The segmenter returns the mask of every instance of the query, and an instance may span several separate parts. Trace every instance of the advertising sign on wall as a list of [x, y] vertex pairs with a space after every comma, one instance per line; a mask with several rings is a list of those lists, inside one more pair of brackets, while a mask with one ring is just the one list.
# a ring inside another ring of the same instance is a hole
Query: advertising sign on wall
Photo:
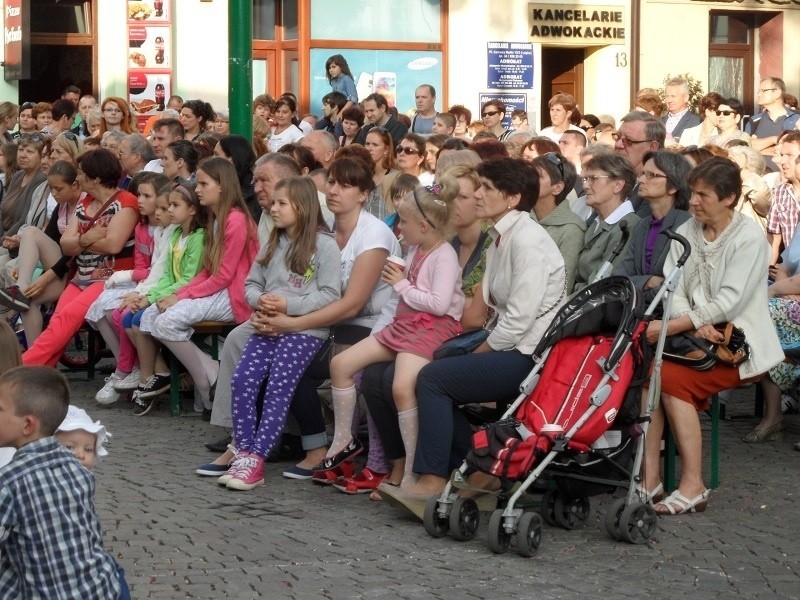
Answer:
[[487, 42], [488, 62], [487, 87], [491, 89], [529, 89], [533, 87], [533, 44], [516, 42]]
[[5, 54], [4, 77], [6, 81], [25, 79], [30, 79], [30, 11], [29, 0], [4, 0], [4, 40]]

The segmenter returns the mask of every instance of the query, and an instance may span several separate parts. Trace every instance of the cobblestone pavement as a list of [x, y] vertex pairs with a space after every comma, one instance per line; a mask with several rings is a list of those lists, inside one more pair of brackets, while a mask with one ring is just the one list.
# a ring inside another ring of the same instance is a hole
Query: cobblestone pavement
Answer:
[[[492, 554], [486, 544], [486, 512], [477, 538], [470, 542], [431, 538], [411, 516], [378, 502], [280, 476], [284, 464], [268, 464], [267, 484], [251, 492], [232, 492], [193, 474], [194, 467], [213, 458], [203, 445], [225, 433], [194, 417], [171, 418], [165, 405], [146, 417], [133, 417], [127, 402], [100, 408], [92, 399], [102, 381], [87, 382], [83, 374], [69, 374], [75, 402], [103, 421], [113, 434], [109, 457], [97, 466], [97, 508], [105, 530], [105, 543], [126, 570], [133, 598], [341, 599], [350, 598], [639, 598], [653, 595], [683, 598], [800, 598], [800, 522], [798, 478], [800, 454], [792, 450], [792, 442], [800, 439], [800, 416], [790, 415], [783, 441], [749, 446], [738, 441], [755, 423], [750, 419], [724, 421], [721, 428], [721, 487], [712, 493], [706, 513], [659, 519], [659, 529], [649, 544], [638, 546], [614, 541], [606, 534], [601, 521], [610, 496], [592, 498], [592, 514], [585, 528], [571, 531], [546, 526], [538, 555], [532, 559]], [[752, 390], [738, 392], [728, 406], [728, 414], [743, 416], [753, 411]]]

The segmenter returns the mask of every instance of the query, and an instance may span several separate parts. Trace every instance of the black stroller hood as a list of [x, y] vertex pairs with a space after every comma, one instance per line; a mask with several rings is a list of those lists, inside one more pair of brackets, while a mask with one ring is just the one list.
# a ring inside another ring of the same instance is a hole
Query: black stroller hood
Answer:
[[541, 339], [534, 352], [534, 358], [538, 359], [551, 347], [562, 338], [592, 335], [613, 335], [615, 339], [612, 351], [607, 359], [605, 371], [612, 369], [622, 357], [637, 325], [644, 315], [642, 295], [629, 278], [621, 276], [612, 276], [594, 283], [570, 296], [556, 314]]

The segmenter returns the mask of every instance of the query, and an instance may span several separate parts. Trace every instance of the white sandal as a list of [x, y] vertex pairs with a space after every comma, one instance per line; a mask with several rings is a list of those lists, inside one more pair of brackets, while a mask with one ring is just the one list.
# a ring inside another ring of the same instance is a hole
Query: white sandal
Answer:
[[692, 499], [687, 498], [677, 490], [657, 504], [656, 507], [663, 506], [666, 510], [662, 511], [656, 510], [659, 515], [679, 515], [696, 512], [703, 512], [706, 508], [707, 504], [707, 500], [710, 494], [710, 489], [705, 489], [702, 493]]
[[634, 484], [634, 489], [636, 493], [645, 504], [653, 504], [661, 502], [664, 497], [664, 492], [663, 483], [660, 482], [656, 487], [649, 491], [645, 490], [641, 484]]

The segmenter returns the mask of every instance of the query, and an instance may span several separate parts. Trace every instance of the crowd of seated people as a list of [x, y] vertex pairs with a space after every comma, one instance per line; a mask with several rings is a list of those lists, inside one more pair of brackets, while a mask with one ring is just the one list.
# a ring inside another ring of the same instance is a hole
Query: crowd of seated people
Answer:
[[[229, 115], [202, 100], [171, 98], [165, 111], [142, 128], [124, 98], [84, 96], [51, 104], [0, 104], [3, 176], [0, 203], [0, 301], [3, 317], [24, 333], [23, 364], [56, 366], [71, 339], [85, 323], [97, 329], [117, 362], [95, 399], [111, 406], [130, 391], [136, 417], [152, 414], [171, 385], [165, 349], [181, 363], [194, 384], [194, 410], [211, 423], [232, 430], [231, 446], [196, 472], [234, 490], [251, 490], [264, 483], [264, 463], [287, 425], [299, 434], [305, 456], [282, 473], [412, 509], [443, 489], [449, 475], [469, 451], [471, 430], [461, 406], [508, 401], [532, 367], [531, 353], [565, 298], [594, 281], [627, 230], [627, 240], [612, 265], [614, 275], [628, 276], [650, 301], [681, 252], [661, 231], [680, 232], [692, 247], [667, 323], [668, 334], [688, 332], [717, 342], [716, 324], [729, 321], [744, 329], [752, 352], [742, 364], [699, 371], [665, 362], [661, 396], [646, 443], [644, 491], [661, 515], [705, 510], [710, 494], [703, 481], [700, 412], [713, 394], [758, 381], [764, 390], [765, 413], [744, 443], [776, 441], [786, 427], [784, 412], [798, 407], [800, 373], [794, 361], [800, 345], [800, 242], [795, 236], [800, 206], [800, 115], [782, 105], [783, 81], [770, 77], [760, 83], [759, 112], [743, 127], [742, 101], [711, 92], [699, 100], [700, 116], [691, 111], [685, 80], [667, 82], [665, 100], [643, 89], [633, 110], [620, 119], [581, 113], [571, 96], [559, 93], [549, 101], [551, 124], [537, 136], [520, 110], [506, 128], [500, 100], [486, 102], [477, 125], [462, 105], [432, 117], [431, 135], [416, 133], [374, 93], [360, 105], [335, 92], [324, 97], [325, 118], [300, 120], [295, 96], [258, 96], [254, 102], [254, 141], [229, 133]], [[683, 469], [677, 490], [665, 496], [659, 472], [660, 437], [667, 423], [675, 436]], [[491, 333], [468, 355], [433, 361], [433, 352], [446, 338], [482, 325]], [[194, 324], [205, 320], [232, 324], [217, 362], [192, 342]], [[318, 387], [331, 379], [333, 422], [326, 418]], [[365, 466], [357, 472], [353, 458], [366, 451], [356, 432], [366, 422], [369, 440]], [[653, 343], [663, 322], [651, 322], [646, 336]], [[363, 394], [368, 411], [359, 415], [357, 398]], [[770, 315], [776, 328], [762, 326]]]

